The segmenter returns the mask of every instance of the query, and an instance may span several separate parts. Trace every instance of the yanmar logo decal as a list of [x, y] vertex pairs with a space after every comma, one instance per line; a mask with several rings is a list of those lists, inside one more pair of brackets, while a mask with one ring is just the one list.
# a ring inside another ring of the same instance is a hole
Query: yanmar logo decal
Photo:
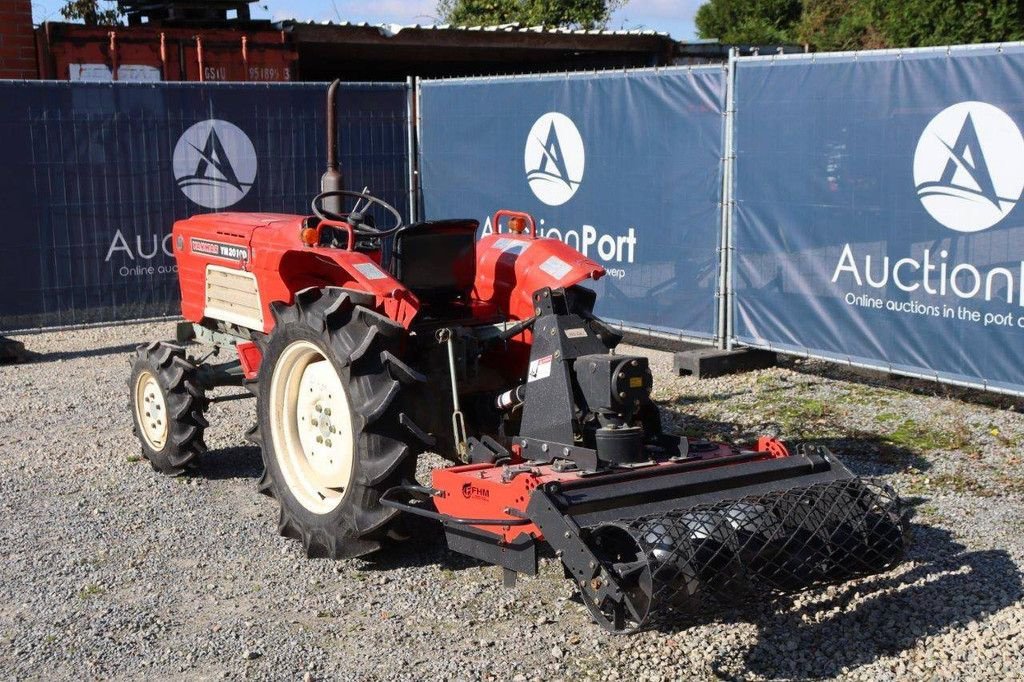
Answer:
[[192, 238], [190, 241], [191, 252], [233, 261], [248, 260], [248, 252], [247, 248], [241, 246]]

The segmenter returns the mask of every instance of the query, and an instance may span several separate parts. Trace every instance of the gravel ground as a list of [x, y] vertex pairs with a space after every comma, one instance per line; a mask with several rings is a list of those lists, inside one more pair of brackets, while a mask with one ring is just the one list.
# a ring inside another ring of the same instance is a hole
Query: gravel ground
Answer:
[[128, 358], [137, 342], [174, 336], [171, 323], [159, 323], [18, 337], [40, 356], [31, 364], [0, 367], [0, 507], [6, 522], [0, 528], [0, 678], [338, 679], [752, 679], [1019, 679], [1024, 677], [1024, 593], [1020, 570], [1024, 557], [1024, 466], [1021, 461], [1024, 417], [1008, 399], [792, 361], [771, 370], [701, 382], [671, 376], [670, 355], [650, 350], [663, 417], [682, 433], [706, 433], [741, 442], [764, 432], [828, 444], [858, 473], [885, 476], [915, 508], [908, 561], [893, 573], [768, 604], [699, 615], [677, 629], [616, 638], [594, 626], [556, 564], [545, 563], [539, 577], [502, 589], [499, 570], [450, 553], [429, 526], [406, 546], [370, 560], [307, 560], [298, 543], [277, 537], [275, 503], [254, 493], [260, 455], [242, 439], [252, 419], [252, 401], [220, 403], [210, 410], [209, 452], [193, 476], [166, 480], [139, 459], [126, 405]]

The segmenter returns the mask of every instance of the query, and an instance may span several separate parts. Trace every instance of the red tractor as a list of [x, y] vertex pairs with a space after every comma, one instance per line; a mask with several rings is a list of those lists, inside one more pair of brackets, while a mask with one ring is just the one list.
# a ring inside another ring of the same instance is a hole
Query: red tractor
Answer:
[[[135, 425], [146, 459], [163, 474], [180, 475], [202, 452], [208, 390], [231, 384], [248, 386], [257, 397], [257, 421], [249, 436], [261, 447], [264, 470], [258, 489], [278, 500], [280, 534], [300, 540], [309, 556], [343, 558], [364, 555], [403, 535], [395, 522], [405, 513], [441, 521], [450, 549], [504, 567], [507, 584], [519, 573], [536, 574], [538, 549], [553, 549], [597, 621], [612, 632], [630, 632], [707, 594], [724, 600], [754, 593], [788, 592], [886, 570], [901, 560], [905, 527], [897, 496], [883, 485], [855, 477], [823, 447], [792, 449], [768, 437], [750, 449], [665, 434], [651, 394], [652, 377], [646, 357], [614, 353], [621, 337], [594, 315], [595, 293], [583, 285], [604, 275], [604, 269], [557, 239], [539, 238], [530, 215], [501, 210], [492, 218], [496, 233], [477, 240], [477, 220], [443, 220], [404, 225], [398, 210], [367, 192], [342, 191], [331, 135], [328, 172], [309, 215], [222, 213], [196, 216], [176, 223], [173, 232], [185, 323], [177, 341], [140, 346], [130, 380]], [[415, 482], [416, 457], [425, 450], [439, 453], [453, 463], [433, 471], [429, 486]], [[238, 355], [236, 360], [213, 365], [214, 351]]]

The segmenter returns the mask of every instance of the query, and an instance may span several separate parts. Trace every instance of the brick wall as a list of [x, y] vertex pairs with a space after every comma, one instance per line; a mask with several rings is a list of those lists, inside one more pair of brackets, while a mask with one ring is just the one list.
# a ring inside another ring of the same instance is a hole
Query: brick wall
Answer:
[[0, 0], [0, 79], [34, 79], [39, 77], [38, 70], [35, 39], [32, 23], [31, 0]]

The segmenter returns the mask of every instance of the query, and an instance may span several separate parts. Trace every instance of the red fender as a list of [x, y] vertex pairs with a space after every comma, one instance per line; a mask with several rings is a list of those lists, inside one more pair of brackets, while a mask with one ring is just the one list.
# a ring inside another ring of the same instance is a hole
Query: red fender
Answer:
[[589, 279], [597, 280], [605, 274], [605, 268], [559, 240], [511, 233], [487, 235], [476, 243], [476, 275], [474, 295], [481, 300], [492, 304], [511, 319], [521, 320], [534, 316], [533, 293], [542, 288], [569, 287]]

